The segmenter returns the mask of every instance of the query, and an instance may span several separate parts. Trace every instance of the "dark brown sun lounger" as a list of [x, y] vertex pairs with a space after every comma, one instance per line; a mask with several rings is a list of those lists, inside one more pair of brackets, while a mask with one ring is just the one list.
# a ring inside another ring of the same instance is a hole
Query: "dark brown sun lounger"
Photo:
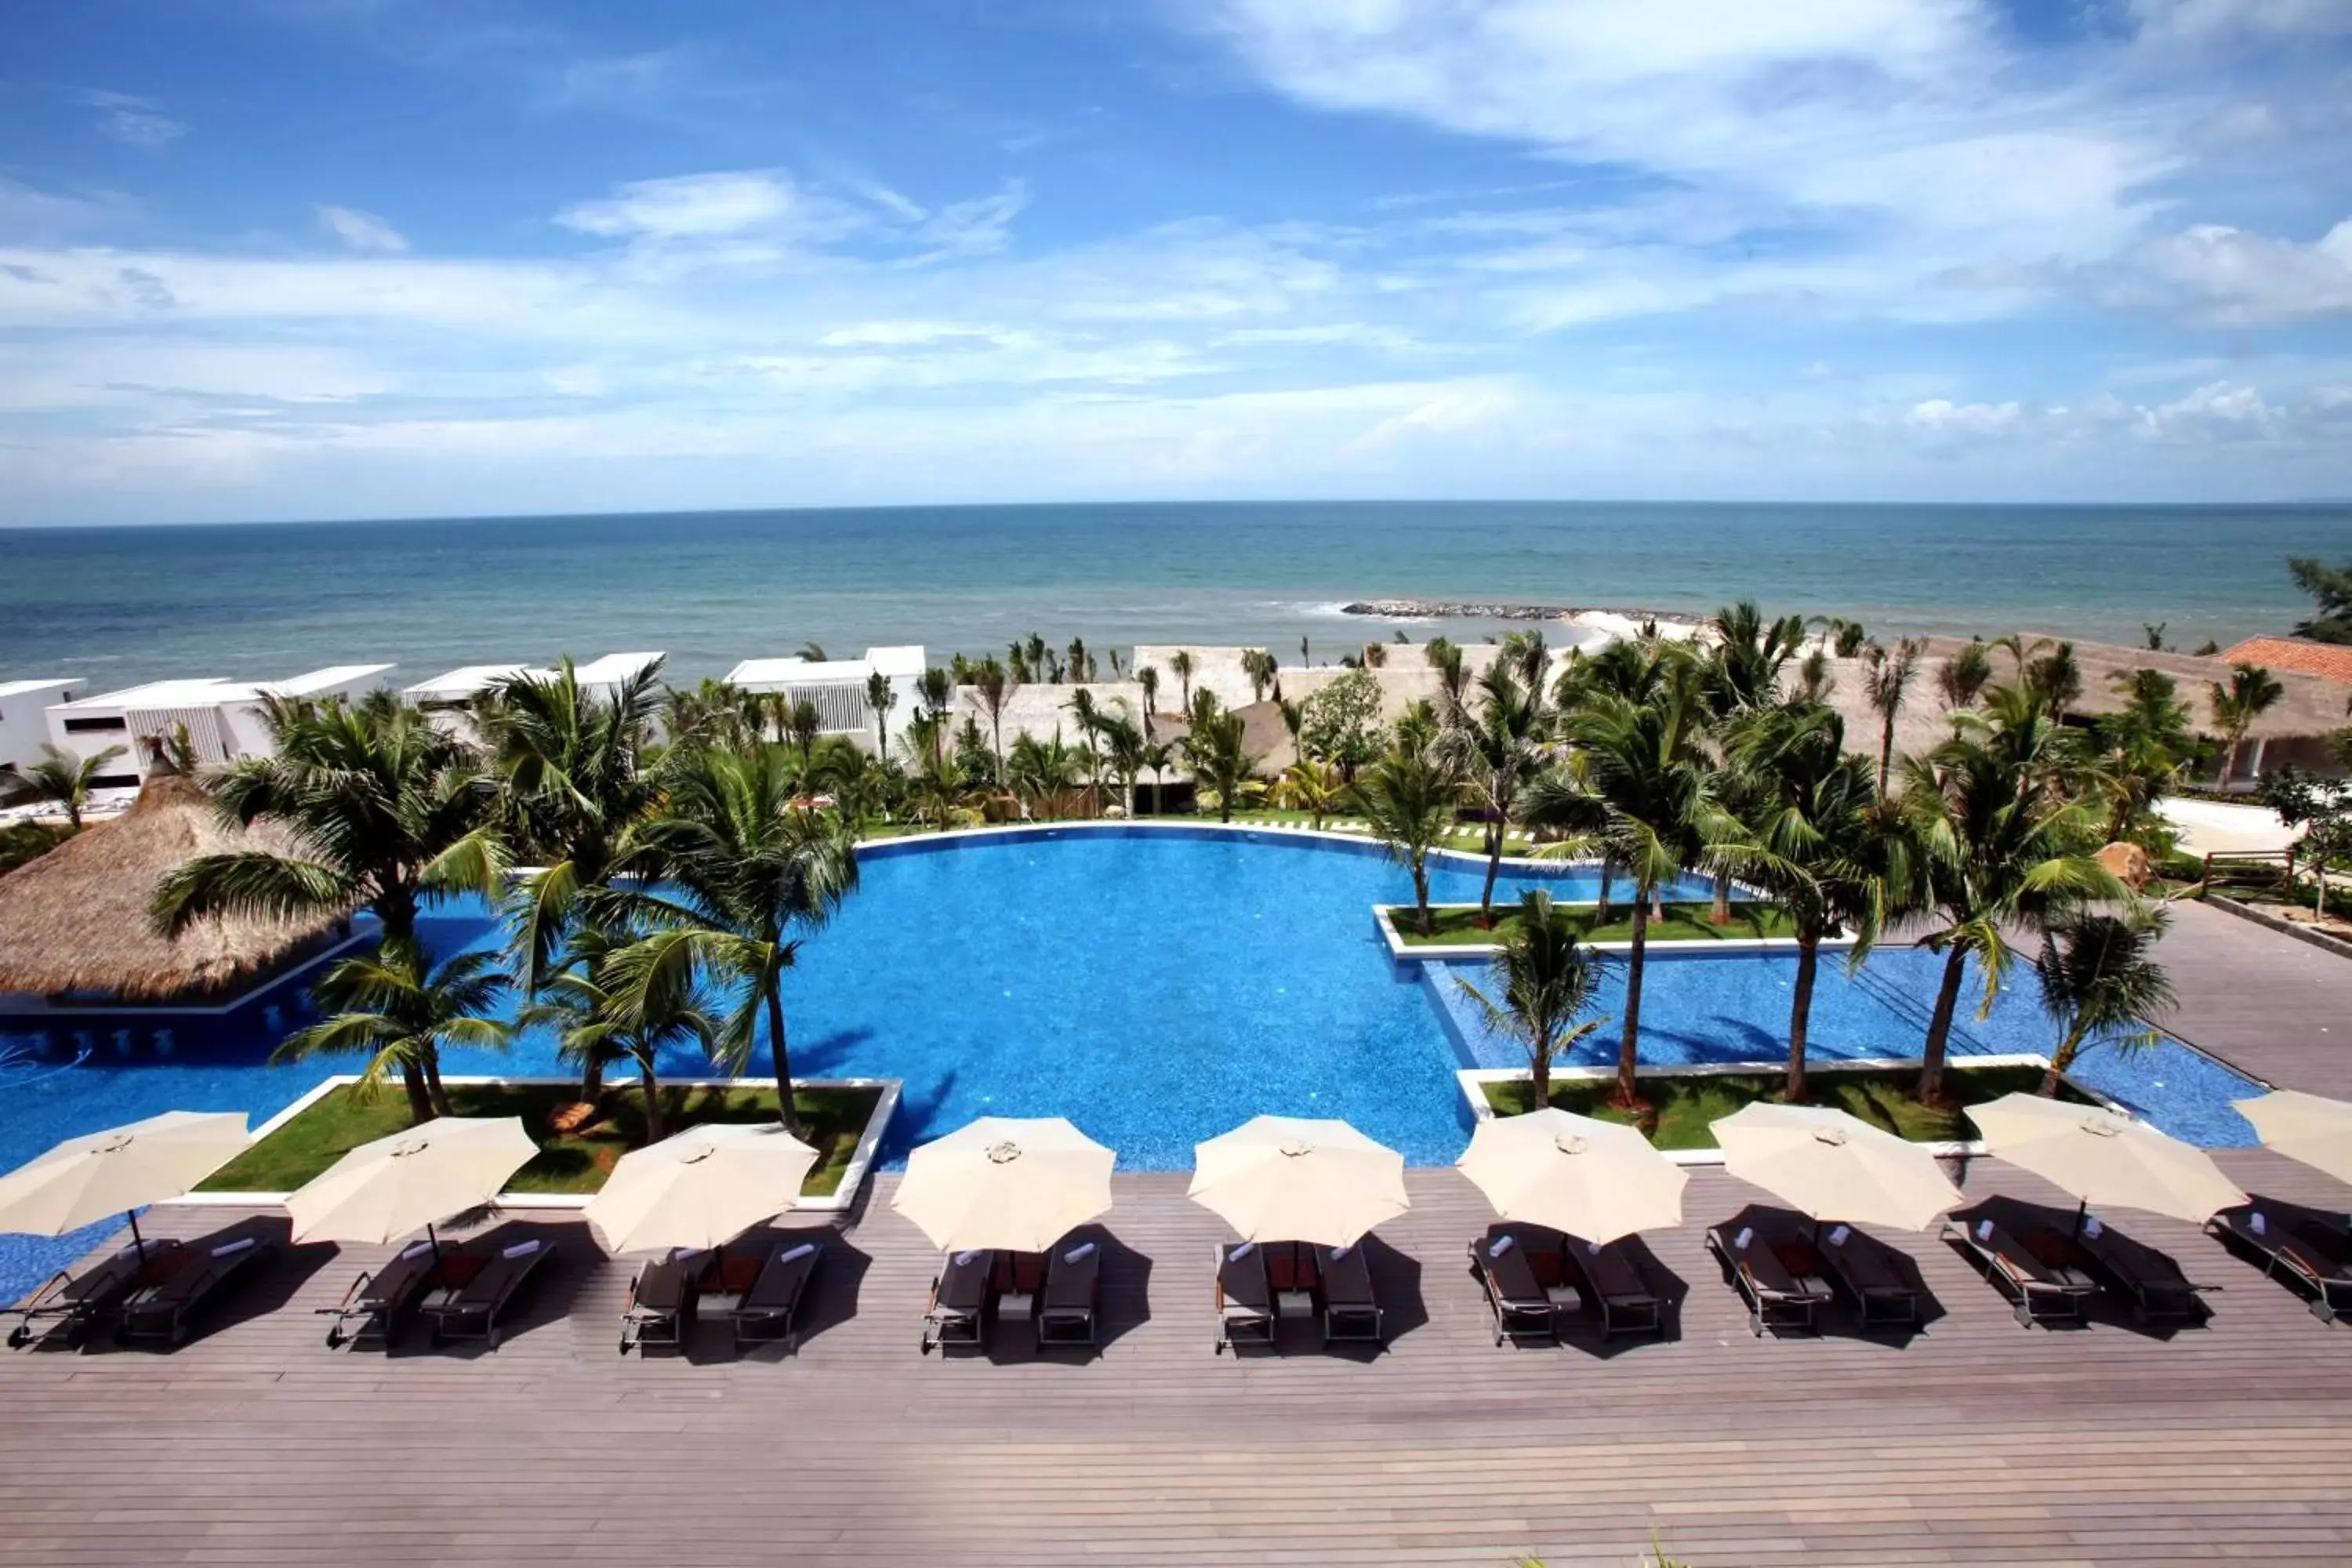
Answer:
[[125, 1299], [147, 1279], [158, 1278], [181, 1244], [173, 1238], [147, 1241], [142, 1247], [131, 1244], [77, 1276], [60, 1270], [10, 1310], [21, 1320], [7, 1336], [10, 1348], [19, 1348], [50, 1333], [57, 1333], [68, 1347], [79, 1348], [95, 1331], [114, 1321]]
[[1852, 1300], [1858, 1322], [1865, 1330], [1877, 1327], [1913, 1327], [1921, 1320], [1921, 1296], [1893, 1249], [1852, 1226], [1838, 1224], [1824, 1229], [1816, 1250], [1832, 1279]]
[[754, 1280], [730, 1313], [734, 1342], [739, 1349], [753, 1343], [783, 1342], [789, 1350], [796, 1346], [795, 1319], [824, 1255], [823, 1242], [811, 1236], [778, 1243], [761, 1266]]
[[436, 1249], [431, 1241], [415, 1241], [374, 1269], [360, 1274], [336, 1306], [316, 1309], [316, 1313], [332, 1319], [325, 1342], [330, 1349], [368, 1339], [388, 1346], [425, 1292], [436, 1282], [440, 1258], [455, 1248]]
[[499, 1321], [526, 1285], [551, 1260], [558, 1249], [551, 1240], [532, 1238], [504, 1245], [488, 1253], [471, 1277], [460, 1282], [444, 1282], [426, 1296], [421, 1309], [431, 1323], [433, 1342], [437, 1345], [448, 1340], [477, 1338], [496, 1349]]
[[1769, 1329], [1776, 1333], [1790, 1329], [1815, 1330], [1817, 1310], [1833, 1298], [1832, 1289], [1803, 1229], [1792, 1223], [1797, 1215], [1778, 1215], [1772, 1211], [1751, 1207], [1732, 1222], [1709, 1229], [1706, 1243], [1722, 1262], [1748, 1308], [1752, 1333], [1760, 1338]]
[[624, 1354], [634, 1346], [642, 1354], [650, 1348], [682, 1351], [695, 1323], [702, 1278], [712, 1258], [709, 1251], [678, 1248], [646, 1265], [632, 1282], [624, 1312], [619, 1351]]
[[999, 1250], [995, 1256], [991, 1285], [997, 1321], [1001, 1324], [1009, 1319], [1034, 1323], [1045, 1283], [1046, 1266], [1045, 1254], [1024, 1251]]
[[1095, 1240], [1061, 1244], [1050, 1256], [1044, 1295], [1036, 1321], [1036, 1342], [1041, 1347], [1049, 1343], [1094, 1344], [1097, 1341], [1103, 1247]]
[[1216, 1352], [1245, 1342], [1274, 1345], [1277, 1332], [1275, 1303], [1264, 1248], [1250, 1243], [1218, 1245], [1214, 1247], [1215, 1268]]
[[2352, 1310], [2352, 1222], [2342, 1216], [2273, 1199], [2259, 1198], [2247, 1205], [2224, 1210], [2211, 1216], [2204, 1228], [2233, 1249], [2251, 1254], [2262, 1262], [2265, 1274], [2311, 1293], [2310, 1310], [2324, 1321], [2332, 1322]]
[[1548, 1251], [1556, 1255], [1559, 1243], [1558, 1233], [1507, 1223], [1491, 1226], [1484, 1236], [1469, 1243], [1469, 1257], [1493, 1316], [1495, 1342], [1498, 1347], [1507, 1340], [1557, 1339], [1559, 1305], [1538, 1278], [1538, 1255]]
[[2085, 1215], [2071, 1238], [2077, 1253], [2105, 1287], [2126, 1302], [2137, 1321], [2147, 1323], [2174, 1320], [2201, 1320], [2208, 1315], [2200, 1293], [2220, 1288], [2189, 1281], [2174, 1257], [2105, 1226], [2096, 1215]]
[[2030, 1239], [2011, 1232], [2002, 1220], [1979, 1209], [1952, 1215], [1943, 1229], [1945, 1240], [1956, 1242], [1979, 1261], [1990, 1279], [2013, 1300], [2013, 1312], [2021, 1327], [2041, 1323], [2082, 1321], [2088, 1300], [2097, 1294], [2098, 1285], [2074, 1258], [2063, 1237], [2046, 1232]]
[[961, 1345], [977, 1347], [984, 1342], [983, 1321], [991, 1292], [993, 1254], [983, 1248], [950, 1254], [940, 1275], [936, 1276], [923, 1322], [920, 1348], [925, 1354], [936, 1346]]
[[126, 1342], [153, 1342], [174, 1346], [185, 1341], [191, 1318], [217, 1297], [274, 1259], [279, 1250], [274, 1241], [250, 1235], [208, 1237], [185, 1245], [173, 1253], [170, 1265], [150, 1269], [149, 1282], [142, 1282], [124, 1299], [119, 1314], [118, 1335]]
[[1316, 1248], [1313, 1255], [1320, 1276], [1325, 1344], [1336, 1340], [1381, 1342], [1383, 1312], [1375, 1297], [1367, 1257], [1360, 1242], [1347, 1247]]
[[1664, 1302], [1650, 1288], [1630, 1250], [1621, 1239], [1596, 1245], [1570, 1236], [1564, 1238], [1562, 1256], [1570, 1280], [1599, 1319], [1603, 1339], [1621, 1333], [1664, 1333]]

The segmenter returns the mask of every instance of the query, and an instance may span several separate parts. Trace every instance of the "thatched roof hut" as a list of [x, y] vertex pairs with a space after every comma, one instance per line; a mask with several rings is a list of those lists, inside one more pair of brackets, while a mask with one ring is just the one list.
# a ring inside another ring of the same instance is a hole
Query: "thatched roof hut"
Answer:
[[94, 826], [0, 879], [0, 994], [113, 997], [147, 1004], [168, 1000], [219, 1000], [317, 951], [342, 921], [332, 917], [295, 920], [238, 919], [202, 922], [175, 941], [156, 934], [147, 913], [154, 888], [164, 873], [199, 854], [282, 844], [278, 831], [263, 826], [243, 832], [222, 823], [198, 785], [181, 775], [160, 775], [148, 781], [133, 806], [117, 820]]

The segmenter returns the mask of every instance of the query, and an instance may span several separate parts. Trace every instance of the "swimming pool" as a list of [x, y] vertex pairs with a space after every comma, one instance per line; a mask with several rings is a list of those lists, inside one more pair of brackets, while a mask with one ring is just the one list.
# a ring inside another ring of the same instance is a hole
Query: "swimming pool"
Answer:
[[[1374, 929], [1370, 905], [1410, 899], [1410, 878], [1375, 846], [1297, 834], [1089, 826], [878, 844], [861, 851], [861, 887], [834, 924], [807, 943], [786, 985], [795, 1074], [901, 1078], [906, 1093], [883, 1152], [886, 1162], [979, 1114], [1066, 1114], [1135, 1169], [1188, 1169], [1193, 1143], [1262, 1111], [1342, 1117], [1422, 1165], [1451, 1162], [1467, 1137], [1452, 1078], [1465, 1048], [1443, 1016], [1452, 986], [1424, 984], [1422, 971], [1474, 973], [1479, 965], [1396, 963]], [[0, 1170], [66, 1137], [171, 1109], [274, 1113], [344, 1063], [268, 1064], [268, 1050], [309, 1013], [301, 984], [289, 983], [221, 1018], [173, 1021], [98, 1017], [32, 1027], [0, 1018]], [[1787, 957], [1659, 954], [1645, 992], [1645, 1060], [1769, 1059], [1785, 1052]], [[1853, 983], [1825, 961], [1815, 1026], [1817, 1055], [1916, 1055], [1934, 955], [1886, 951]], [[1965, 1020], [1954, 1049], [2046, 1049], [2048, 1035], [2022, 985], [1982, 1025]], [[11, 1296], [93, 1242], [0, 1237], [0, 1295]], [[420, 931], [436, 952], [502, 944], [487, 909], [452, 906], [425, 920]], [[450, 1072], [560, 1072], [551, 1039], [539, 1034], [503, 1053], [452, 1052]], [[1497, 901], [1540, 884], [1563, 898], [1591, 899], [1598, 880], [1591, 868], [1506, 867]], [[1475, 901], [1484, 862], [1452, 855], [1433, 864], [1433, 899]], [[1578, 1058], [1610, 1059], [1614, 1039], [1589, 1040]], [[682, 1055], [663, 1064], [677, 1074], [709, 1070]], [[1696, 879], [1666, 896], [1706, 898]]]

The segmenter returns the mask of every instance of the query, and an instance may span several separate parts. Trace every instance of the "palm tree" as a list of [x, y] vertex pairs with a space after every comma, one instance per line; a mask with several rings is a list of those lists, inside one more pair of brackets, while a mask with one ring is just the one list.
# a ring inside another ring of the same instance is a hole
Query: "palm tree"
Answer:
[[1123, 816], [1131, 821], [1135, 814], [1135, 791], [1137, 779], [1147, 762], [1147, 743], [1140, 729], [1129, 714], [1131, 707], [1124, 698], [1118, 698], [1113, 710], [1097, 710], [1094, 721], [1095, 738], [1099, 742], [1101, 761], [1121, 783]]
[[2249, 664], [2235, 665], [2227, 687], [2218, 682], [2210, 684], [2210, 697], [2214, 721], [2223, 731], [2227, 744], [2218, 782], [2225, 786], [2235, 773], [2243, 739], [2255, 720], [2276, 704], [2285, 695], [2283, 684], [2264, 668]]
[[1843, 930], [1855, 934], [1854, 963], [1866, 953], [1888, 913], [1890, 892], [1903, 885], [1899, 839], [1889, 833], [1868, 759], [1845, 752], [1843, 719], [1824, 708], [1761, 709], [1737, 723], [1729, 742], [1730, 755], [1748, 784], [1740, 868], [1786, 911], [1795, 928], [1798, 953], [1791, 994], [1787, 1100], [1805, 1100], [1809, 1025], [1821, 943]]
[[1192, 710], [1192, 725], [1180, 743], [1195, 780], [1196, 790], [1202, 786], [1216, 796], [1221, 822], [1230, 823], [1235, 804], [1252, 787], [1260, 757], [1245, 749], [1245, 726], [1240, 715], [1221, 710], [1213, 693], [1204, 689]]
[[886, 757], [888, 752], [887, 731], [888, 716], [898, 704], [897, 689], [887, 675], [877, 670], [869, 673], [866, 685], [866, 700], [876, 724], [876, 757]]
[[1143, 699], [1143, 731], [1147, 741], [1151, 740], [1152, 727], [1151, 720], [1156, 716], [1156, 705], [1160, 684], [1160, 676], [1156, 666], [1143, 665], [1135, 671], [1136, 679], [1141, 688]]
[[1809, 703], [1825, 703], [1837, 684], [1829, 655], [1825, 649], [1815, 647], [1799, 662], [1799, 672], [1791, 687], [1790, 696], [1793, 700]]
[[661, 1051], [689, 1042], [709, 1056], [718, 1037], [718, 1026], [689, 996], [666, 995], [656, 1000], [668, 1011], [633, 1016], [614, 981], [612, 961], [634, 942], [592, 926], [580, 931], [563, 956], [563, 964], [542, 984], [538, 1000], [521, 1011], [519, 1027], [552, 1027], [562, 1054], [581, 1063], [583, 1079], [601, 1079], [604, 1066], [615, 1061], [632, 1061], [638, 1070], [648, 1142], [658, 1142], [668, 1134], [657, 1073]]
[[1139, 757], [1140, 766], [1149, 770], [1152, 775], [1153, 816], [1160, 815], [1163, 805], [1162, 794], [1164, 771], [1178, 758], [1180, 748], [1179, 741], [1148, 742]]
[[812, 639], [804, 642], [796, 657], [809, 663], [821, 663], [827, 662], [827, 656], [823, 647], [817, 642]]
[[1753, 600], [1742, 600], [1718, 610], [1712, 622], [1716, 640], [1706, 667], [1712, 707], [1721, 715], [1766, 708], [1779, 700], [1782, 672], [1789, 662], [1801, 652], [1806, 629], [1801, 616], [1790, 616], [1768, 622]]
[[1393, 750], [1359, 775], [1354, 786], [1369, 827], [1386, 846], [1391, 858], [1409, 868], [1414, 887], [1417, 928], [1423, 935], [1432, 934], [1433, 925], [1428, 897], [1427, 858], [1431, 851], [1442, 846], [1453, 829], [1462, 781], [1458, 773], [1434, 747]]
[[1883, 794], [1892, 763], [1895, 726], [1925, 643], [1917, 638], [1901, 638], [1892, 653], [1874, 644], [1865, 652], [1865, 691], [1870, 705], [1882, 722], [1877, 761], [1877, 786]]
[[1087, 773], [1085, 753], [1065, 742], [1058, 734], [1045, 742], [1025, 733], [1016, 737], [1008, 757], [1005, 776], [1015, 795], [1029, 806], [1033, 814], [1051, 818], [1059, 816], [1083, 786]]
[[1598, 997], [1601, 963], [1590, 949], [1580, 946], [1570, 916], [1555, 906], [1549, 892], [1537, 888], [1522, 893], [1517, 921], [1506, 931], [1489, 963], [1490, 986], [1499, 993], [1498, 1002], [1463, 979], [1455, 984], [1481, 1010], [1489, 1033], [1518, 1041], [1529, 1059], [1533, 1109], [1541, 1110], [1549, 1104], [1550, 1070], [1556, 1056], [1599, 1028], [1605, 1019], [1577, 1020]]
[[2099, 721], [2095, 729], [2099, 749], [2085, 771], [2087, 784], [2108, 800], [2110, 810], [2104, 840], [2116, 843], [2147, 824], [2159, 799], [2168, 793], [2197, 746], [2189, 706], [2178, 697], [2178, 685], [2168, 673], [2149, 668], [2115, 672], [2110, 680], [2125, 697], [2125, 708]]
[[2019, 688], [1999, 687], [1987, 693], [1985, 715], [1962, 715], [1962, 730], [1926, 756], [1906, 757], [1900, 804], [1912, 846], [1911, 881], [1904, 899], [1934, 924], [1918, 943], [1947, 957], [1925, 1045], [1918, 1096], [1924, 1101], [1941, 1102], [1947, 1044], [1967, 965], [1972, 957], [1982, 968], [1985, 1009], [1995, 1000], [2012, 959], [2007, 931], [2016, 925], [2045, 930], [2087, 901], [2125, 896], [2121, 884], [2093, 858], [2097, 826], [2087, 807], [2066, 798], [2058, 786], [2063, 746], [2058, 723], [2037, 699]]
[[1276, 682], [1277, 665], [1269, 651], [1259, 648], [1249, 648], [1243, 651], [1241, 661], [1243, 671], [1252, 689], [1254, 702], [1265, 700], [1266, 689]]
[[1276, 800], [1286, 809], [1306, 811], [1310, 816], [1312, 829], [1320, 832], [1327, 817], [1347, 795], [1349, 787], [1334, 765], [1309, 760], [1300, 760], [1284, 772], [1276, 785]]
[[[1629, 1109], [1638, 1104], [1636, 1078], [1640, 1014], [1648, 924], [1663, 887], [1709, 858], [1716, 845], [1735, 840], [1739, 831], [1717, 798], [1718, 775], [1701, 743], [1706, 724], [1697, 671], [1686, 652], [1658, 649], [1658, 689], [1644, 701], [1606, 690], [1593, 690], [1564, 720], [1563, 731], [1577, 749], [1570, 771], [1549, 788], [1578, 797], [1599, 821], [1591, 837], [1612, 865], [1634, 883], [1625, 1005], [1615, 1102]], [[1570, 802], [1547, 806], [1549, 816], [1567, 816]]]
[[1505, 844], [1504, 835], [1524, 785], [1543, 769], [1546, 757], [1539, 709], [1509, 664], [1499, 660], [1481, 674], [1478, 684], [1482, 700], [1444, 732], [1438, 743], [1446, 751], [1448, 763], [1464, 775], [1470, 796], [1482, 812], [1487, 864], [1480, 904], [1481, 926], [1491, 926], [1493, 895]]
[[41, 760], [20, 772], [0, 779], [0, 804], [33, 800], [51, 801], [64, 807], [72, 832], [79, 833], [83, 826], [82, 816], [93, 782], [114, 759], [125, 754], [126, 747], [113, 745], [84, 760], [69, 750], [44, 742]]
[[717, 1030], [715, 1054], [730, 1074], [740, 1074], [754, 1051], [762, 1017], [767, 1025], [783, 1126], [798, 1133], [782, 997], [782, 978], [810, 934], [822, 928], [858, 883], [855, 837], [838, 816], [796, 805], [797, 782], [781, 749], [767, 746], [753, 753], [700, 752], [687, 758], [671, 777], [667, 814], [649, 824], [643, 836], [642, 869], [663, 889], [634, 895], [627, 909], [650, 932], [613, 958], [612, 976], [625, 1026], [641, 1031], [691, 1006], [699, 979], [713, 975], [736, 987], [736, 1003]]
[[1937, 685], [1946, 708], [1955, 712], [1973, 708], [1993, 675], [1989, 647], [1979, 640], [1971, 640], [1946, 659], [1937, 671]]
[[1013, 696], [1019, 689], [1021, 683], [992, 653], [973, 671], [972, 685], [982, 705], [991, 721], [992, 744], [1001, 770], [1004, 759], [1001, 728], [1003, 715]]
[[509, 982], [492, 952], [462, 951], [437, 967], [429, 969], [423, 947], [412, 939], [388, 940], [373, 953], [343, 959], [330, 966], [314, 993], [330, 1016], [287, 1037], [273, 1059], [296, 1061], [318, 1055], [364, 1051], [371, 1054], [359, 1079], [362, 1092], [372, 1091], [394, 1068], [423, 1086], [423, 1100], [410, 1096], [412, 1123], [454, 1114], [439, 1074], [440, 1053], [446, 1047], [496, 1048], [509, 1042], [514, 1029], [492, 1016]]
[[1444, 637], [1435, 637], [1423, 646], [1423, 659], [1437, 676], [1444, 721], [1449, 725], [1458, 722], [1464, 710], [1467, 684], [1466, 664], [1462, 647]]
[[[255, 847], [195, 857], [162, 878], [151, 903], [159, 931], [174, 937], [199, 921], [216, 917], [310, 918], [364, 908], [379, 921], [387, 944], [415, 943], [417, 915], [429, 903], [467, 894], [495, 896], [505, 862], [477, 762], [467, 748], [385, 691], [352, 705], [339, 699], [318, 705], [268, 699], [264, 715], [275, 745], [274, 755], [242, 758], [213, 777], [208, 785], [223, 818], [244, 827], [264, 820], [286, 830], [289, 848]], [[425, 1080], [404, 1061], [401, 1073], [414, 1115], [430, 1114]]]
[[1190, 680], [1195, 669], [1195, 662], [1191, 650], [1181, 648], [1169, 658], [1170, 669], [1179, 678], [1181, 684], [1180, 707], [1188, 713], [1192, 708]]
[[1867, 628], [1858, 621], [1838, 616], [1816, 616], [1808, 625], [1823, 630], [1825, 644], [1838, 659], [1861, 657], [1868, 641]]
[[[614, 868], [627, 853], [630, 838], [660, 799], [659, 784], [639, 765], [652, 731], [658, 658], [603, 695], [581, 685], [568, 656], [552, 679], [525, 674], [508, 677], [493, 685], [482, 728], [492, 752], [498, 814], [510, 843], [541, 867], [518, 880], [508, 894], [520, 984], [534, 995], [549, 976], [554, 956], [585, 907], [607, 894]], [[593, 1103], [600, 1083], [592, 1070], [583, 1074], [582, 1100]]]
[[2170, 980], [2151, 954], [2169, 923], [2161, 908], [2127, 904], [2116, 914], [2085, 910], [2071, 912], [2047, 930], [2034, 966], [2045, 1011], [2062, 1033], [2038, 1092], [2053, 1097], [2063, 1076], [2085, 1047], [2113, 1042], [2126, 1050], [2154, 1043], [2159, 1033], [2155, 1022], [2178, 1004]]
[[2063, 721], [2073, 705], [2080, 700], [2084, 689], [2083, 675], [2072, 641], [2059, 641], [2033, 659], [2025, 668], [2022, 679], [2026, 688], [2049, 711], [2053, 719]]
[[[1097, 789], [1100, 774], [1100, 759], [1097, 725], [1102, 715], [1090, 690], [1082, 687], [1074, 692], [1065, 707], [1071, 712], [1079, 729], [1086, 757], [1085, 784], [1090, 793]], [[1090, 815], [1099, 814], [1098, 800], [1087, 808]]]
[[1074, 637], [1068, 647], [1068, 674], [1071, 681], [1083, 684], [1093, 679], [1093, 661], [1082, 637]]

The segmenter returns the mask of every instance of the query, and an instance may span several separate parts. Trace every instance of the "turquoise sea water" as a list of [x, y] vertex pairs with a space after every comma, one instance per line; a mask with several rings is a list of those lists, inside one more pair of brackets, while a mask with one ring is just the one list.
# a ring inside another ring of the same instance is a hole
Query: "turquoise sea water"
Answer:
[[[165, 675], [278, 676], [331, 662], [395, 661], [411, 681], [457, 664], [643, 648], [668, 650], [674, 675], [719, 674], [741, 657], [792, 651], [812, 638], [838, 654], [877, 643], [922, 641], [940, 654], [993, 650], [1029, 632], [1101, 646], [1179, 640], [1266, 645], [1293, 658], [1302, 634], [1323, 661], [1389, 629], [1335, 613], [1349, 598], [1391, 596], [1496, 599], [1702, 614], [1743, 595], [1775, 611], [1847, 614], [1885, 633], [2040, 630], [2137, 643], [2143, 622], [2164, 620], [2180, 647], [2289, 626], [2303, 606], [2282, 564], [2288, 554], [2352, 555], [2352, 506], [2100, 507], [1385, 502], [933, 508], [317, 524], [0, 531], [0, 679], [62, 674], [113, 684]], [[1446, 628], [1459, 639], [1495, 628], [1466, 621]]]

